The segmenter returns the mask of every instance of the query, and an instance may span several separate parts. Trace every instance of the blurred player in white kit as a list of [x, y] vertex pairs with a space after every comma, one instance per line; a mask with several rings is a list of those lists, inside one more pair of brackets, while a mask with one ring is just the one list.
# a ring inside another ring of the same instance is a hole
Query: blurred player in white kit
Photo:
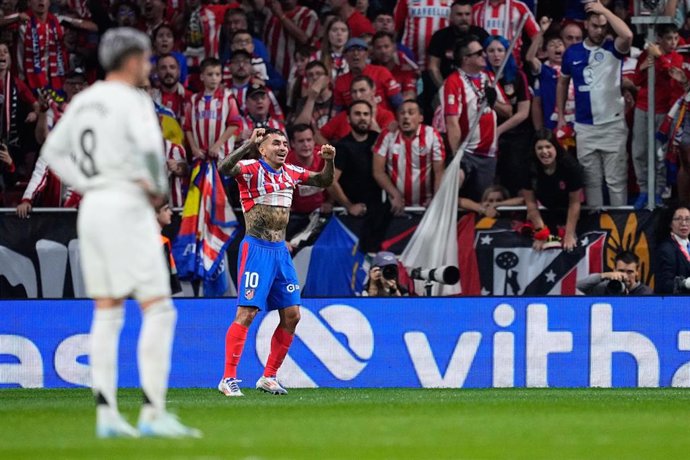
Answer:
[[[166, 263], [160, 247], [159, 229], [152, 204], [164, 197], [168, 187], [164, 164], [163, 141], [153, 103], [148, 95], [136, 88], [148, 80], [150, 69], [150, 39], [144, 34], [128, 27], [106, 31], [100, 42], [99, 59], [107, 73], [106, 80], [95, 84], [75, 97], [45, 143], [41, 154], [59, 177], [83, 195], [78, 220], [81, 261], [87, 294], [96, 301], [91, 331], [90, 361], [92, 376], [92, 387], [97, 406], [97, 437], [200, 437], [200, 431], [185, 426], [173, 415], [166, 411], [166, 397], [174, 332], [177, 314], [172, 302]], [[124, 320], [124, 299], [133, 296], [140, 305], [143, 317], [138, 343], [137, 357], [144, 400], [136, 429], [119, 414], [117, 403], [117, 362], [119, 338]]]

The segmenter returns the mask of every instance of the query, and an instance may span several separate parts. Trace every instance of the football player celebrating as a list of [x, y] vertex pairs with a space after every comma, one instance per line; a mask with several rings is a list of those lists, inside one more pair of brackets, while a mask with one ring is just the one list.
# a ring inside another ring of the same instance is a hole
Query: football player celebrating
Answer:
[[[225, 369], [223, 377], [218, 386], [219, 391], [228, 396], [242, 396], [237, 377], [237, 369], [250, 325], [260, 309], [279, 310], [280, 321], [272, 337], [270, 351], [263, 375], [256, 383], [256, 388], [272, 394], [287, 394], [285, 388], [278, 382], [276, 375], [290, 347], [300, 315], [299, 308], [300, 302], [299, 283], [293, 263], [285, 243], [286, 228], [288, 224], [293, 193], [298, 184], [327, 188], [333, 183], [335, 148], [329, 145], [322, 146], [320, 154], [324, 161], [322, 172], [312, 172], [285, 162], [288, 151], [288, 141], [280, 130], [259, 128], [253, 130], [250, 139], [224, 159], [219, 166], [219, 171], [223, 174], [235, 177], [238, 184], [246, 225], [246, 234], [240, 245], [240, 256], [238, 260], [238, 305], [235, 319], [227, 331], [225, 345]], [[261, 159], [241, 160], [256, 149]]]

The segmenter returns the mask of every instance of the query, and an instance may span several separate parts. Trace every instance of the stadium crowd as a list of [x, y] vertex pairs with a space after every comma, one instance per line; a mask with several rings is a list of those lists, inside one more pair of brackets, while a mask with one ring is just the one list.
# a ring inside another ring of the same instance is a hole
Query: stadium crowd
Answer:
[[[330, 212], [334, 206], [343, 206], [349, 214], [367, 219], [365, 237], [380, 234], [388, 216], [402, 214], [407, 206], [426, 207], [441, 183], [445, 165], [463, 148], [461, 207], [487, 216], [496, 216], [496, 203], [526, 204], [538, 248], [554, 239], [571, 248], [581, 204], [645, 207], [650, 194], [659, 206], [670, 200], [690, 201], [690, 120], [684, 118], [689, 101], [690, 54], [683, 53], [690, 33], [683, 0], [662, 0], [651, 14], [674, 16], [675, 23], [656, 25], [656, 43], [644, 42], [644, 32], [630, 25], [634, 1], [619, 0], [540, 2], [538, 12], [532, 3], [515, 0], [304, 0], [220, 0], [4, 0], [0, 6], [0, 103], [0, 203], [25, 218], [34, 207], [78, 207], [79, 197], [61, 184], [38, 156], [42, 143], [73, 97], [103, 75], [95, 55], [100, 36], [111, 27], [128, 26], [147, 32], [153, 44], [151, 84], [146, 88], [155, 104], [164, 134], [173, 208], [183, 206], [194, 161], [217, 162], [248, 139], [254, 127], [269, 127], [285, 131], [292, 147], [287, 161], [317, 172], [322, 168], [318, 147], [329, 142], [337, 148], [335, 184], [326, 190], [304, 186], [295, 191], [293, 213]], [[654, 119], [659, 130], [655, 190], [647, 185], [647, 93], [647, 70], [653, 65], [656, 72]], [[543, 222], [537, 203], [561, 212], [554, 222]], [[236, 208], [239, 203], [235, 181], [226, 181], [228, 199]], [[497, 81], [496, 76], [514, 38], [515, 47]], [[501, 200], [482, 200], [487, 191], [501, 193]], [[377, 250], [374, 236], [368, 250]], [[477, 130], [469, 130], [478, 117]]]

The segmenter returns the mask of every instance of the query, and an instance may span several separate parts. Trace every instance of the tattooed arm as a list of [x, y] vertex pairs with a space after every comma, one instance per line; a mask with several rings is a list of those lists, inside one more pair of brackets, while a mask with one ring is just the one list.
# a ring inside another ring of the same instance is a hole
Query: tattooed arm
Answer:
[[253, 129], [251, 137], [240, 147], [236, 149], [223, 160], [218, 166], [218, 170], [221, 174], [234, 177], [240, 172], [240, 168], [237, 163], [250, 152], [262, 141], [264, 134], [264, 128]]
[[305, 183], [305, 185], [310, 185], [320, 187], [329, 187], [333, 183], [334, 177], [334, 166], [335, 148], [332, 146], [327, 144], [322, 146], [320, 153], [321, 157], [326, 161], [321, 172], [317, 173], [311, 172], [308, 179]]

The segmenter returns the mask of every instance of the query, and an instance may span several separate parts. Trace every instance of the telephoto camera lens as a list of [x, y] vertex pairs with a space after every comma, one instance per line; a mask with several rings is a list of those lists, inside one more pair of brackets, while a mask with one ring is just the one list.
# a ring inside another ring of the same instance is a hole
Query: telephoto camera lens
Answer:
[[622, 281], [616, 280], [610, 280], [607, 284], [606, 289], [607, 293], [611, 294], [612, 295], [620, 295], [624, 293], [625, 291], [625, 285]]
[[398, 273], [398, 269], [397, 266], [393, 265], [389, 265], [382, 267], [382, 275], [384, 279], [391, 280], [397, 280]]

